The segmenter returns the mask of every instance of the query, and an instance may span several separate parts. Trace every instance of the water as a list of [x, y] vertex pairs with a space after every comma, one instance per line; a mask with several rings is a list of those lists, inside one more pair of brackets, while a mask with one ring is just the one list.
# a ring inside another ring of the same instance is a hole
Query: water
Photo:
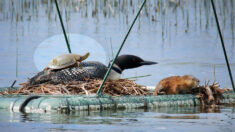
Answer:
[[[124, 71], [123, 78], [151, 74], [149, 77], [141, 78], [136, 81], [139, 84], [154, 86], [163, 78], [174, 75], [192, 74], [201, 80], [201, 85], [207, 80], [213, 80], [213, 65], [215, 65], [215, 76], [221, 87], [226, 87], [231, 88], [231, 84], [229, 78], [211, 6], [209, 0], [148, 0], [131, 32], [120, 54], [135, 54], [145, 59], [160, 62], [156, 65], [142, 67], [135, 69]], [[0, 110], [1, 129], [7, 131], [26, 130], [43, 131], [41, 130], [54, 131], [111, 131], [126, 131], [130, 129], [132, 131], [176, 131], [232, 131], [234, 120], [234, 110], [230, 107], [224, 107], [217, 113], [202, 113], [199, 111], [183, 112], [178, 112], [174, 108], [172, 112], [160, 111], [156, 110], [145, 112], [141, 111], [95, 112], [91, 115], [83, 114], [73, 114], [69, 115], [59, 114], [30, 114], [26, 117], [18, 113], [11, 113]], [[62, 36], [62, 31], [53, 0], [0, 0], [0, 38], [1, 42], [0, 51], [0, 87], [10, 86], [14, 80], [17, 80], [17, 84], [25, 81], [37, 73], [38, 62], [48, 59], [47, 53], [57, 53], [59, 46], [51, 48], [49, 44], [46, 52], [40, 52], [46, 57], [43, 59], [35, 59], [35, 52], [38, 51], [38, 46], [47, 40], [58, 35]], [[104, 53], [97, 56], [96, 60], [105, 60], [104, 63], [107, 64], [117, 51], [142, 1], [138, 0], [111, 0], [107, 1], [87, 0], [72, 0], [68, 1], [62, 0], [58, 0], [66, 30], [68, 33], [86, 36], [94, 40], [99, 43], [103, 50], [96, 51]], [[216, 7], [222, 31], [225, 41], [228, 57], [230, 62], [233, 75], [235, 75], [234, 40], [235, 2], [232, 0], [215, 0]], [[80, 47], [87, 47], [86, 43], [80, 45], [71, 47], [74, 53], [82, 53]], [[67, 52], [67, 49], [60, 49], [59, 52]], [[51, 43], [60, 43], [59, 39]], [[69, 36], [70, 41], [73, 42], [72, 36]]]
[[30, 114], [30, 113], [26, 115], [17, 113], [11, 113], [7, 111], [0, 111], [0, 125], [1, 131], [23, 131], [27, 132], [34, 131], [85, 131], [83, 132], [92, 131], [107, 131], [121, 132], [125, 131], [142, 132], [146, 131], [153, 132], [157, 131], [162, 132], [171, 132], [175, 131], [188, 132], [188, 131], [195, 132], [233, 132], [235, 127], [235, 117], [234, 108], [230, 107], [222, 107], [214, 111], [206, 110], [208, 111], [203, 111], [198, 107], [180, 107], [176, 108], [172, 107], [164, 108], [165, 107], [157, 109], [151, 110], [131, 110], [115, 111], [89, 112], [76, 112], [68, 114], [60, 113], [44, 113]]

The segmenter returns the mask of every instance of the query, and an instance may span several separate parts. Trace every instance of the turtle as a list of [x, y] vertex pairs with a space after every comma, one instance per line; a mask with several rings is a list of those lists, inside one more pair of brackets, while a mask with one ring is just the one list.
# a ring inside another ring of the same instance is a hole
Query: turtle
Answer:
[[63, 54], [56, 57], [51, 60], [50, 61], [46, 68], [42, 71], [50, 70], [48, 71], [54, 71], [63, 69], [71, 67], [76, 66], [80, 68], [81, 68], [80, 63], [84, 60], [88, 58], [89, 54], [89, 52], [85, 54], [86, 55], [81, 56], [77, 54]]

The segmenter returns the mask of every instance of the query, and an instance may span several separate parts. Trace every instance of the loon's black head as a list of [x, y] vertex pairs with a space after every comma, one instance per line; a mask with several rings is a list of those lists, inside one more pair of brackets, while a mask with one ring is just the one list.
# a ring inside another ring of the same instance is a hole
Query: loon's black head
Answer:
[[148, 65], [157, 64], [157, 62], [150, 61], [146, 61], [137, 56], [133, 55], [120, 55], [122, 56], [118, 56], [114, 64], [113, 68], [117, 68], [119, 69], [120, 67], [121, 72], [126, 69], [135, 68], [145, 65]]

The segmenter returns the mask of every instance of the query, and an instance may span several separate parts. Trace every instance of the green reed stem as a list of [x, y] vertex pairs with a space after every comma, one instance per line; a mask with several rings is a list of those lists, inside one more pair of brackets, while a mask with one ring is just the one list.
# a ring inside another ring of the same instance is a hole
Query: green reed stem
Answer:
[[56, 7], [59, 17], [61, 25], [63, 32], [64, 36], [67, 46], [69, 53], [72, 53], [71, 50], [70, 46], [66, 33], [62, 19], [58, 5], [57, 0], [55, 0]]
[[234, 92], [235, 90], [233, 79], [232, 73], [230, 67], [230, 66], [227, 55], [224, 42], [220, 27], [219, 22], [217, 16], [216, 10], [215, 7], [214, 2], [215, 1], [211, 0], [211, 2], [213, 9], [214, 14], [217, 26], [217, 27], [219, 34], [221, 42], [221, 43], [223, 50], [224, 56], [226, 61], [227, 67], [229, 73], [230, 79], [232, 86]]
[[151, 76], [150, 74], [146, 74], [148, 75], [137, 76], [125, 78], [126, 79], [134, 79], [146, 77]]
[[107, 79], [108, 76], [114, 63], [118, 56], [127, 38], [133, 26], [141, 11], [146, 2], [146, 0], [144, 0], [144, 1], [141, 6], [131, 25], [127, 33], [126, 34], [125, 38], [123, 39], [122, 44], [121, 44], [119, 49], [117, 53], [116, 54], [116, 55], [108, 69], [108, 71], [106, 73], [100, 86], [99, 89], [98, 89], [96, 94], [99, 96], [103, 93], [102, 92], [103, 88], [102, 87]]

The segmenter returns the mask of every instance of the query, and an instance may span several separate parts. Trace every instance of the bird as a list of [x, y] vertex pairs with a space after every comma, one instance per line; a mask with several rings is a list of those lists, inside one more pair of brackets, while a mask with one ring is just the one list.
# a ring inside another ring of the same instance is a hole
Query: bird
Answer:
[[[51, 83], [56, 84], [63, 82], [65, 83], [73, 81], [83, 81], [87, 78], [88, 79], [103, 79], [107, 71], [113, 60], [111, 60], [108, 66], [107, 66], [100, 62], [96, 61], [84, 61], [80, 63], [82, 69], [77, 67], [70, 67], [63, 69], [55, 71], [52, 74], [48, 71], [42, 71], [30, 79], [29, 78], [29, 83], [30, 85], [34, 85], [43, 83], [47, 82]], [[145, 65], [149, 65], [158, 64], [158, 62], [150, 61], [143, 60], [143, 59], [137, 56], [133, 55], [125, 54], [126, 55], [122, 55], [118, 56], [114, 63], [112, 67], [109, 75], [107, 79], [114, 80], [120, 79], [121, 75], [124, 70], [129, 69], [136, 68]]]

